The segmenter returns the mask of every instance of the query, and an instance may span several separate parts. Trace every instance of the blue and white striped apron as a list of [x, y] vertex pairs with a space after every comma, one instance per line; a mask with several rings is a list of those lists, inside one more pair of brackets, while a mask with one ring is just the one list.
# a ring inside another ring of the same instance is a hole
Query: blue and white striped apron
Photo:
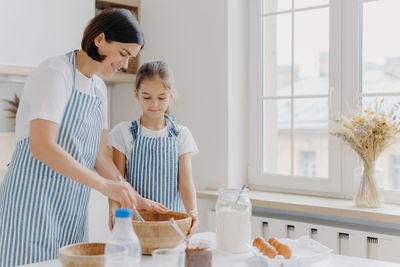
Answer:
[[126, 164], [126, 179], [141, 196], [163, 204], [170, 210], [184, 212], [184, 207], [178, 189], [179, 151], [179, 147], [177, 137], [179, 133], [174, 122], [175, 118], [173, 116], [165, 114], [165, 118], [169, 134], [168, 137], [149, 137], [141, 135], [141, 127], [140, 120], [132, 122], [131, 130], [134, 142]]
[[[87, 211], [90, 188], [57, 173], [40, 161], [31, 156], [29, 136], [17, 143], [8, 171], [0, 188], [0, 267], [19, 265], [49, 260], [58, 258], [58, 249], [63, 246], [74, 243], [88, 241]], [[86, 94], [76, 89], [75, 84], [76, 51], [67, 54], [74, 68], [72, 93], [67, 103], [58, 134], [57, 143], [79, 162], [88, 168], [93, 170], [100, 141], [102, 129], [101, 100], [96, 96]]]

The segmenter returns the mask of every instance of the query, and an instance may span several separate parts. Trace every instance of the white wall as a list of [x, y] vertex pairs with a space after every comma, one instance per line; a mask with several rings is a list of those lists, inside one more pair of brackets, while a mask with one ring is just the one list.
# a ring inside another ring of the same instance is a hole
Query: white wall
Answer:
[[[146, 46], [142, 53], [142, 62], [150, 60], [163, 59], [169, 64], [174, 72], [179, 98], [175, 111], [179, 123], [188, 126], [195, 137], [201, 152], [193, 158], [193, 172], [197, 188], [215, 188], [229, 186], [240, 186], [246, 179], [247, 154], [246, 127], [246, 71], [247, 67], [246, 34], [246, 0], [205, 0], [201, 1], [173, 0], [166, 1], [146, 0], [142, 2], [141, 22], [146, 38]], [[0, 0], [0, 6], [5, 8], [0, 8], [0, 34], [3, 48], [0, 52], [0, 64], [36, 65], [49, 56], [60, 54], [79, 46], [82, 33], [85, 26], [94, 13], [94, 0], [62, 0], [12, 1]], [[111, 116], [110, 120], [112, 126], [120, 121], [134, 119], [139, 112], [133, 100], [132, 85], [118, 85], [110, 89]], [[105, 199], [94, 191], [91, 201], [91, 214], [90, 218], [91, 232], [91, 240], [103, 240], [107, 237], [106, 226], [107, 211], [104, 207]], [[206, 213], [213, 202], [200, 201], [200, 217], [204, 224], [207, 220]], [[3, 25], [13, 25], [8, 28]]]
[[131, 121], [137, 119], [140, 114], [140, 109], [137, 102], [134, 97], [134, 84], [115, 84], [113, 85], [107, 85], [109, 90], [108, 94], [110, 109], [110, 120], [109, 118], [111, 128], [117, 124], [122, 121]]
[[[193, 174], [197, 188], [240, 187], [247, 179], [247, 96], [246, 92], [247, 76], [247, 0], [210, 0], [196, 1], [174, 0], [165, 1], [147, 0], [142, 2], [142, 15], [141, 23], [145, 34], [146, 44], [142, 54], [142, 62], [158, 59], [165, 60], [171, 67], [175, 75], [176, 86], [180, 96], [177, 104], [176, 111], [178, 122], [189, 127], [199, 146], [200, 153], [193, 158]], [[206, 230], [207, 210], [215, 204], [207, 201], [199, 201], [199, 206], [201, 225], [199, 230]]]
[[216, 188], [224, 186], [240, 186], [244, 181], [246, 174], [246, 122], [246, 101], [245, 94], [247, 78], [246, 66], [247, 62], [246, 40], [247, 10], [247, 1], [243, 0], [216, 1], [210, 0], [198, 1], [171, 0], [167, 1], [146, 0], [142, 2], [142, 19], [141, 23], [146, 37], [146, 45], [142, 53], [142, 62], [150, 60], [163, 59], [170, 65], [175, 74], [176, 86], [180, 96], [176, 108], [177, 117], [180, 123], [187, 125], [192, 132], [200, 148], [200, 153], [192, 159], [196, 186], [200, 188]]
[[0, 56], [0, 64], [18, 65], [27, 66], [35, 66], [45, 59], [51, 56], [62, 54], [74, 49], [80, 48], [80, 42], [84, 29], [88, 22], [93, 16], [95, 11], [94, 0], [12, 0], [0, 0], [0, 39], [1, 43]]
[[192, 132], [201, 152], [193, 158], [194, 179], [198, 188], [226, 186], [228, 173], [227, 163], [228, 129], [228, 65], [228, 9], [226, 0], [222, 1], [209, 0], [197, 1], [173, 0], [167, 1], [147, 0], [142, 2], [142, 15], [141, 23], [145, 34], [146, 44], [142, 54], [142, 62], [158, 59], [165, 60], [173, 70], [179, 97], [176, 108], [177, 122], [187, 126]]
[[227, 186], [232, 187], [241, 187], [247, 180], [247, 149], [248, 139], [247, 135], [248, 123], [248, 110], [247, 106], [248, 100], [247, 96], [248, 84], [247, 76], [248, 46], [248, 1], [244, 0], [228, 0], [228, 7], [228, 89], [227, 93], [228, 97], [228, 171]]
[[[241, 186], [246, 175], [246, 150], [245, 123], [246, 109], [244, 103], [245, 94], [246, 54], [245, 18], [247, 1], [243, 0], [197, 1], [173, 0], [167, 1], [147, 0], [142, 2], [141, 22], [146, 38], [146, 45], [142, 53], [142, 62], [157, 59], [162, 59], [169, 63], [174, 72], [179, 99], [175, 109], [179, 122], [190, 128], [202, 152], [192, 159], [195, 181], [198, 188], [216, 188], [224, 186]], [[80, 41], [84, 28], [94, 13], [94, 0], [40, 0], [32, 1], [26, 0], [12, 1], [0, 0], [0, 6], [5, 7], [0, 9], [0, 35], [2, 39], [2, 48], [0, 52], [0, 64], [37, 65], [44, 59], [50, 56], [64, 53], [69, 50], [80, 47]], [[118, 85], [110, 89], [111, 116], [110, 120], [112, 126], [121, 121], [134, 119], [138, 113], [132, 94], [132, 85]]]

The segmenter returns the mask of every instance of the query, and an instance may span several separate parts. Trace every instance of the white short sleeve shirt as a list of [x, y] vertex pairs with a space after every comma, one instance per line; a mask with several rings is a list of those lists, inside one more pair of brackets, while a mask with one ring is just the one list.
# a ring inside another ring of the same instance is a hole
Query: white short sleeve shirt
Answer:
[[[29, 128], [31, 120], [40, 118], [61, 124], [62, 118], [64, 114], [67, 103], [72, 93], [73, 79], [73, 66], [65, 55], [61, 55], [47, 59], [38, 66], [27, 79], [24, 86], [21, 97], [16, 119], [16, 141], [20, 140], [30, 135]], [[76, 69], [76, 89], [84, 93], [91, 95], [97, 95], [102, 102], [102, 121], [103, 129], [108, 129], [107, 106], [107, 89], [105, 84], [99, 77], [94, 74], [92, 78], [88, 78]]]
[[[133, 137], [130, 129], [132, 125], [132, 122], [121, 122], [112, 129], [109, 134], [109, 145], [116, 148], [119, 151], [129, 157], [127, 154], [133, 147]], [[197, 154], [199, 150], [195, 141], [190, 131], [187, 127], [181, 125], [177, 125], [177, 127], [179, 134], [177, 138], [179, 146], [179, 156], [187, 153], [191, 153], [191, 155]], [[167, 127], [159, 131], [154, 131], [147, 128], [142, 125], [140, 134], [143, 136], [152, 137], [167, 137], [169, 133]]]

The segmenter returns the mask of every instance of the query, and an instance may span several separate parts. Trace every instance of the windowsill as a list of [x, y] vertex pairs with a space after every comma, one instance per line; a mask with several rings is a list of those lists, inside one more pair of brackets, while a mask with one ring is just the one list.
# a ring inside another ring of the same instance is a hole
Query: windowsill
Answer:
[[[257, 207], [287, 211], [307, 213], [331, 216], [336, 216], [346, 218], [395, 224], [400, 224], [400, 205], [392, 204], [383, 204], [383, 208], [364, 208], [356, 208], [352, 200], [335, 199], [329, 198], [291, 194], [259, 191], [251, 190], [249, 194], [251, 201], [253, 207]], [[208, 190], [201, 190], [197, 191], [197, 196], [199, 199], [212, 200], [217, 200], [218, 194], [217, 190], [210, 189]]]

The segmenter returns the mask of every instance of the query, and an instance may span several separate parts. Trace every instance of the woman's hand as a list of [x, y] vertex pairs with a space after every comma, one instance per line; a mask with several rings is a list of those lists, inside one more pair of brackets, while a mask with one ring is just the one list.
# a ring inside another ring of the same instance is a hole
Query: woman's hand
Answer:
[[189, 212], [190, 217], [191, 215], [192, 221], [191, 226], [187, 235], [187, 238], [190, 238], [197, 230], [199, 225], [198, 212], [194, 210], [193, 210]]
[[115, 201], [119, 203], [122, 208], [130, 208], [138, 206], [138, 202], [141, 198], [139, 195], [132, 187], [128, 182], [124, 181], [118, 181], [104, 180], [103, 192], [102, 193], [106, 196]]
[[138, 210], [146, 210], [155, 212], [160, 213], [166, 213], [169, 211], [166, 207], [161, 204], [151, 200], [140, 197], [137, 207]]
[[110, 231], [112, 231], [114, 226], [114, 223], [115, 211], [121, 207], [121, 205], [117, 202], [109, 198], [109, 227]]

